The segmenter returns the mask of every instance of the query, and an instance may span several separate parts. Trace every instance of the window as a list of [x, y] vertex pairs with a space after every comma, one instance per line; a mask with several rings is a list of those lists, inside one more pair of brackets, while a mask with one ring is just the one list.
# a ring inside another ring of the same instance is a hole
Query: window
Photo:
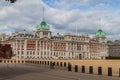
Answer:
[[27, 50], [27, 55], [29, 55], [29, 52]]
[[23, 56], [20, 57], [23, 58]]
[[30, 50], [30, 55], [32, 55], [32, 52]]
[[41, 54], [42, 56], [42, 51]]
[[18, 50], [18, 54], [19, 56], [19, 52]]
[[46, 52], [44, 52], [44, 55], [46, 55]]
[[23, 50], [22, 52], [22, 56], [24, 54]]
[[23, 48], [23, 45], [20, 46]]
[[48, 32], [43, 32], [43, 35], [48, 35]]
[[33, 55], [35, 55], [35, 52], [33, 52]]
[[49, 46], [47, 48], [49, 51]]

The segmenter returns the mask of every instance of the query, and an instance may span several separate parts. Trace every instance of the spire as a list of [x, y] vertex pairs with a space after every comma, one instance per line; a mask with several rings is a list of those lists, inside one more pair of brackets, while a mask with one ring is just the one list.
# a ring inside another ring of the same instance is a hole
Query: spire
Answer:
[[43, 13], [42, 18], [43, 16], [42, 20], [44, 21], [44, 6], [43, 9]]
[[100, 16], [99, 21], [99, 26], [101, 29], [102, 25], [102, 18]]
[[25, 28], [23, 33], [25, 36], [26, 32], [26, 31]]
[[49, 30], [49, 24], [48, 26], [44, 19], [44, 7], [42, 7], [42, 21], [37, 27], [36, 26], [37, 30]]

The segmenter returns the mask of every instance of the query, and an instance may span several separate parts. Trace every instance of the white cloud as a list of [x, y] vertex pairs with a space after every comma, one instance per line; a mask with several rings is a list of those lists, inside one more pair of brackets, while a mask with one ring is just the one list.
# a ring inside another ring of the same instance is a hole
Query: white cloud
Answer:
[[[54, 33], [58, 33], [58, 32], [63, 34], [67, 32], [76, 33], [76, 26], [77, 28], [78, 34], [87, 34], [94, 35], [96, 31], [100, 28], [107, 33], [109, 39], [113, 38], [115, 35], [120, 35], [119, 31], [120, 29], [120, 17], [119, 15], [120, 11], [108, 10], [99, 10], [98, 8], [107, 6], [104, 4], [97, 4], [97, 5], [93, 7], [93, 9], [85, 11], [82, 11], [78, 9], [74, 9], [67, 11], [64, 9], [58, 9], [52, 8], [47, 5], [43, 2], [39, 0], [19, 0], [14, 4], [10, 4], [6, 6], [4, 5], [0, 6], [0, 26], [0, 30], [1, 32], [5, 32], [10, 31], [8, 32], [19, 31], [23, 31], [25, 28], [27, 32], [31, 32], [34, 30], [36, 30], [36, 26], [41, 23], [42, 17], [42, 8], [44, 5], [45, 9], [45, 21], [49, 24], [51, 29], [53, 32]], [[56, 3], [59, 6], [64, 4], [65, 5], [64, 7], [70, 8], [71, 5], [81, 3], [78, 1], [82, 1], [80, 2], [86, 4], [92, 3], [100, 0], [75, 0], [77, 1], [72, 0], [66, 6], [67, 1], [70, 1], [68, 0], [64, 0], [62, 4], [61, 2], [59, 5]], [[101, 27], [100, 24], [99, 18], [103, 18], [102, 19]], [[117, 38], [116, 36], [115, 39]]]

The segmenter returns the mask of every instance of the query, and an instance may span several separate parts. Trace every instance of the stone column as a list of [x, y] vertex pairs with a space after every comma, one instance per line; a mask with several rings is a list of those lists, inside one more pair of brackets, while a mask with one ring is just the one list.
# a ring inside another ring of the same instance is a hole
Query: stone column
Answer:
[[35, 43], [35, 58], [36, 58], [40, 55], [37, 55], [38, 51], [38, 40], [36, 40]]

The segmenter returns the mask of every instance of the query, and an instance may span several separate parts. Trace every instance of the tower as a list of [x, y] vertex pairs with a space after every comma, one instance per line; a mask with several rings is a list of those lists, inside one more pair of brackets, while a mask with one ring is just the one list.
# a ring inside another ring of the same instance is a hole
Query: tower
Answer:
[[44, 20], [44, 6], [43, 9], [43, 16], [42, 21], [37, 27], [36, 26], [37, 30], [35, 33], [36, 36], [40, 38], [45, 38], [43, 37], [51, 38], [51, 32], [49, 27], [45, 21]]
[[96, 32], [95, 36], [99, 43], [106, 43], [107, 42], [106, 37], [106, 33], [104, 32], [100, 29]]
[[51, 32], [49, 26], [45, 23], [47, 22], [43, 21], [37, 26], [37, 30], [35, 34], [35, 35], [40, 38], [45, 38], [43, 37], [51, 38]]

